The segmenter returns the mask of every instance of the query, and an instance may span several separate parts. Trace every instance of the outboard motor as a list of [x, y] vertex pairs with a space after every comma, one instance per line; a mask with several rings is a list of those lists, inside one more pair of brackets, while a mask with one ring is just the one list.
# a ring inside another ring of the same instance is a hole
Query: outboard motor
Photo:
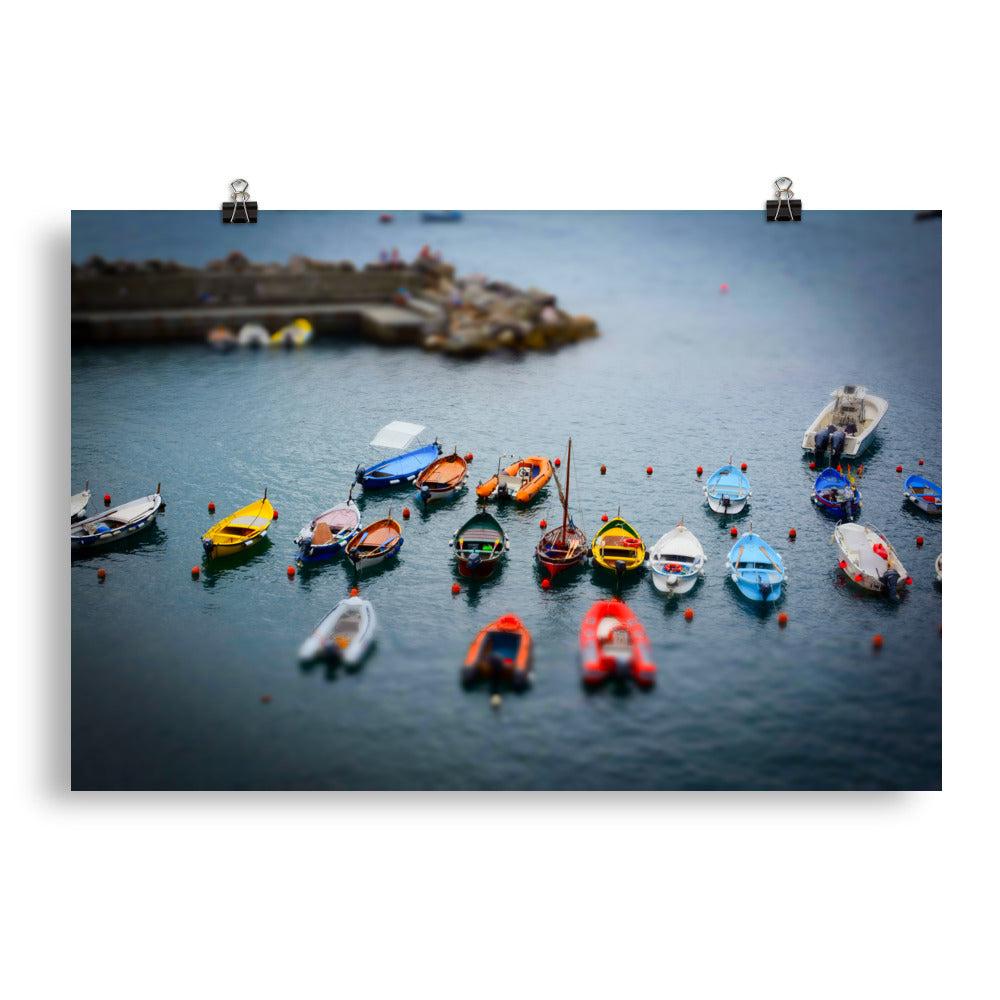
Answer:
[[773, 588], [771, 583], [767, 579], [759, 580], [759, 587], [763, 600], [766, 602], [769, 598]]
[[814, 440], [814, 452], [816, 457], [820, 460], [824, 456], [828, 446], [830, 438], [831, 429], [821, 429], [816, 432]]
[[299, 552], [301, 556], [306, 556], [311, 555], [311, 551], [314, 533], [310, 532], [308, 533], [303, 533], [299, 543]]
[[202, 541], [203, 547], [206, 553], [210, 554], [213, 547], [213, 543], [211, 539], [203, 538]]
[[899, 573], [893, 569], [889, 569], [879, 578], [885, 587], [890, 600], [896, 601], [900, 600], [897, 590], [897, 583], [899, 579]]
[[721, 501], [721, 504], [723, 508], [723, 512], [726, 514], [731, 503], [731, 500], [728, 494], [724, 494]]
[[831, 466], [835, 466], [839, 461], [846, 442], [846, 433], [842, 430], [837, 429], [832, 435], [831, 440]]
[[359, 463], [355, 471], [355, 479], [356, 483], [361, 484], [363, 483], [364, 469]]
[[422, 484], [419, 488], [419, 492], [422, 500], [426, 503], [428, 501], [430, 492], [429, 488], [426, 484]]
[[616, 681], [622, 682], [628, 680], [631, 674], [632, 665], [630, 659], [624, 656], [616, 656], [615, 661], [613, 674]]
[[481, 554], [477, 551], [473, 551], [468, 557], [466, 561], [467, 566], [470, 571], [477, 569], [481, 561]]
[[851, 497], [842, 503], [842, 508], [845, 519], [852, 520], [853, 516], [853, 499]]
[[497, 493], [498, 499], [502, 500], [506, 500], [508, 497], [508, 487], [506, 483], [500, 483], [497, 489]]

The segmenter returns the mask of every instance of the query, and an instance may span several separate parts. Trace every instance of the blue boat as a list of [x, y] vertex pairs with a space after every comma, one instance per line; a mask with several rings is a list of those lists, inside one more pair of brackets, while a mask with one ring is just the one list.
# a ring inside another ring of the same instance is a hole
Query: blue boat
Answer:
[[919, 475], [910, 475], [905, 482], [905, 496], [919, 508], [929, 513], [942, 514], [942, 491], [940, 486]]
[[773, 603], [781, 597], [783, 584], [787, 576], [780, 555], [758, 535], [750, 532], [743, 535], [731, 549], [728, 559], [731, 571], [731, 579], [745, 596], [755, 601]]
[[[396, 456], [366, 468], [359, 464], [355, 471], [356, 481], [366, 490], [393, 487], [410, 483], [442, 453], [441, 446], [436, 442]], [[383, 428], [371, 443], [374, 447], [408, 447], [425, 428], [419, 425], [396, 421]]]
[[731, 463], [711, 473], [704, 489], [709, 506], [715, 512], [725, 514], [736, 514], [743, 510], [751, 495], [748, 477]]
[[839, 518], [851, 519], [860, 509], [862, 503], [860, 493], [852, 476], [846, 475], [834, 468], [828, 467], [819, 474], [814, 485], [814, 501], [820, 509]]
[[421, 213], [421, 221], [426, 222], [453, 222], [462, 220], [462, 211], [426, 211]]

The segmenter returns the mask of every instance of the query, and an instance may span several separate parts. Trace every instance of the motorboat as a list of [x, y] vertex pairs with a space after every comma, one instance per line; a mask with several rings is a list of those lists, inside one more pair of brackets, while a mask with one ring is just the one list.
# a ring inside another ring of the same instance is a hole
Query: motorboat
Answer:
[[730, 458], [730, 463], [718, 469], [710, 475], [704, 487], [704, 492], [710, 509], [716, 513], [733, 515], [742, 512], [752, 494], [748, 478], [742, 470], [733, 465]]
[[402, 529], [398, 522], [391, 518], [391, 509], [388, 517], [376, 521], [363, 528], [347, 543], [344, 551], [353, 564], [356, 571], [374, 567], [388, 561], [395, 560], [403, 544]]
[[346, 546], [360, 531], [361, 517], [360, 510], [351, 497], [349, 492], [348, 500], [335, 506], [313, 518], [308, 524], [304, 526], [295, 539], [298, 552], [297, 561], [302, 565], [324, 561], [335, 557], [343, 552]]
[[375, 612], [370, 602], [355, 595], [341, 601], [318, 622], [299, 649], [300, 661], [309, 662], [321, 658], [340, 662], [346, 665], [357, 665], [365, 656], [374, 640], [377, 624]]
[[688, 593], [703, 573], [707, 558], [700, 542], [691, 530], [682, 522], [662, 536], [649, 550], [649, 560], [652, 583], [658, 591], [671, 595]]
[[728, 558], [731, 579], [742, 594], [754, 601], [772, 603], [780, 599], [786, 578], [786, 572], [781, 557], [771, 545], [751, 530], [739, 538], [730, 551]]
[[[410, 483], [442, 453], [440, 445], [436, 442], [402, 453], [366, 468], [359, 464], [355, 471], [356, 481], [366, 490], [388, 488]], [[410, 447], [425, 429], [423, 426], [402, 421], [394, 421], [381, 429], [370, 443], [372, 447], [400, 449]]]
[[596, 534], [591, 546], [591, 552], [595, 565], [615, 573], [619, 583], [626, 572], [640, 570], [645, 560], [645, 546], [638, 532], [620, 516], [608, 520]]
[[526, 504], [536, 497], [552, 476], [553, 468], [549, 459], [538, 456], [517, 459], [504, 466], [503, 461], [512, 456], [502, 456], [499, 461], [497, 473], [487, 481], [478, 485], [476, 489], [477, 496], [482, 500], [494, 499], [501, 500], [512, 499], [521, 504]]
[[581, 663], [584, 683], [594, 685], [609, 679], [620, 681], [632, 680], [646, 688], [654, 683], [656, 671], [647, 635], [638, 618], [624, 602], [614, 599], [597, 601], [587, 612], [581, 624], [580, 635]]
[[532, 660], [532, 638], [528, 629], [516, 615], [506, 614], [482, 628], [471, 644], [461, 669], [461, 678], [464, 685], [470, 686], [478, 680], [488, 680], [495, 688], [507, 682], [517, 690], [524, 690], [530, 683]]
[[457, 449], [450, 455], [443, 455], [434, 460], [415, 477], [414, 484], [422, 501], [426, 504], [454, 496], [467, 480], [468, 468], [466, 459], [457, 453]]
[[111, 508], [97, 515], [71, 524], [71, 554], [79, 554], [129, 538], [139, 532], [152, 526], [164, 507], [159, 484], [156, 492]]
[[837, 466], [841, 456], [854, 459], [861, 455], [872, 443], [876, 429], [888, 409], [888, 402], [881, 397], [869, 394], [866, 388], [853, 384], [846, 384], [831, 391], [832, 398], [806, 430], [802, 442], [803, 451], [813, 451], [817, 459], [822, 460], [829, 449], [831, 457], [828, 465]]
[[906, 480], [904, 486], [905, 497], [922, 510], [928, 513], [937, 514], [942, 514], [942, 490], [940, 486], [919, 475], [911, 475]]
[[836, 526], [832, 539], [837, 546], [841, 557], [839, 565], [846, 579], [862, 588], [875, 593], [886, 594], [893, 600], [899, 600], [898, 588], [911, 582], [906, 570], [892, 546], [881, 532], [870, 526], [852, 522], [844, 522]]
[[852, 519], [858, 512], [863, 504], [853, 474], [845, 474], [839, 469], [828, 467], [819, 473], [814, 483], [813, 500], [817, 507], [827, 513], [841, 518]]

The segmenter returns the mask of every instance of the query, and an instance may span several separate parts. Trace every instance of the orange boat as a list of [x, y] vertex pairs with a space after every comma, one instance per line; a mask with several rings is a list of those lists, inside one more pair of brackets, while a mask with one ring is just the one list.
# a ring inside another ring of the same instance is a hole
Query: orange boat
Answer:
[[597, 684], [611, 677], [620, 681], [631, 678], [641, 686], [653, 685], [656, 669], [651, 657], [651, 651], [645, 631], [638, 619], [624, 602], [613, 599], [596, 602], [587, 613], [581, 625], [580, 636], [583, 678], [587, 684]]
[[[534, 456], [517, 460], [502, 469], [498, 464], [498, 473], [488, 480], [476, 487], [477, 496], [481, 499], [503, 499], [511, 498], [520, 503], [526, 503], [532, 500], [548, 482], [554, 470], [548, 458]], [[500, 463], [508, 456], [501, 456]]]
[[461, 488], [467, 478], [468, 468], [466, 459], [459, 455], [456, 450], [453, 454], [439, 457], [417, 475], [413, 485], [418, 489], [421, 499], [424, 503], [451, 497]]
[[502, 680], [511, 683], [516, 690], [523, 690], [529, 683], [531, 657], [531, 634], [516, 615], [507, 614], [486, 626], [480, 631], [471, 645], [461, 670], [463, 684], [470, 685], [478, 679], [487, 679], [497, 686]]

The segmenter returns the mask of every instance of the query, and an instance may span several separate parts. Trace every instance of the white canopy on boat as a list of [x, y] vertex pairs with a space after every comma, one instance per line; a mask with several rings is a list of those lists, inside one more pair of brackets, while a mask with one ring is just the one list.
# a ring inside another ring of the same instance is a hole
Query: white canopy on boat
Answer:
[[372, 446], [401, 449], [405, 448], [415, 440], [417, 436], [425, 430], [425, 426], [399, 421], [393, 421], [381, 429], [376, 436], [370, 443]]

